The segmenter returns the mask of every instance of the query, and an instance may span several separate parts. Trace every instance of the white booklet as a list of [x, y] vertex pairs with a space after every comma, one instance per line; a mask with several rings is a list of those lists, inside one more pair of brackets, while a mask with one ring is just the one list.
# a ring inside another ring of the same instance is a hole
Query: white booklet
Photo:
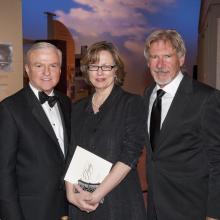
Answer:
[[86, 150], [79, 146], [77, 146], [69, 166], [65, 176], [64, 179], [65, 180], [74, 184], [78, 184], [78, 181], [81, 180], [87, 183], [93, 183], [91, 184], [101, 183], [108, 174], [109, 173], [112, 166], [112, 163]]

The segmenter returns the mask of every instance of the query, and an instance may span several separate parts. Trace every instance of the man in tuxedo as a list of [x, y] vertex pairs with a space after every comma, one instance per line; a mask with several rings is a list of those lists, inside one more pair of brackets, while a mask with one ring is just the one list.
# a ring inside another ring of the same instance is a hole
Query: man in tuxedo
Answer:
[[66, 154], [70, 129], [70, 102], [69, 98], [54, 89], [59, 80], [61, 72], [61, 65], [62, 55], [60, 50], [52, 44], [44, 42], [40, 42], [33, 45], [27, 53], [25, 67], [29, 80], [29, 85], [19, 91], [15, 94], [7, 98], [0, 103], [0, 220], [60, 220], [67, 212], [67, 207], [64, 182], [63, 180]]
[[206, 85], [191, 79], [181, 71], [185, 58], [186, 49], [182, 37], [174, 30], [156, 30], [149, 35], [146, 41], [144, 54], [155, 84], [145, 90], [144, 99], [147, 113], [146, 134], [146, 142], [148, 154], [148, 193], [147, 214], [149, 220], [209, 220], [220, 219], [220, 92]]

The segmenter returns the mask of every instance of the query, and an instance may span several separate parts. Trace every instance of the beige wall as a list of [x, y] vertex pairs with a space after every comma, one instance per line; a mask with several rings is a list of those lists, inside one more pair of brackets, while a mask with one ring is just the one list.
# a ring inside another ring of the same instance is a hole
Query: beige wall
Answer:
[[7, 72], [0, 70], [0, 100], [14, 93], [23, 87], [23, 58], [22, 25], [22, 4], [21, 0], [1, 0], [0, 13], [0, 44], [8, 43], [12, 45], [12, 64], [10, 70]]
[[198, 79], [203, 82], [208, 84], [220, 90], [220, 80], [219, 75], [220, 65], [219, 61], [220, 55], [220, 46], [219, 42], [220, 36], [220, 26], [219, 22], [220, 14], [220, 0], [202, 0], [202, 5], [200, 13], [199, 33], [198, 56]]

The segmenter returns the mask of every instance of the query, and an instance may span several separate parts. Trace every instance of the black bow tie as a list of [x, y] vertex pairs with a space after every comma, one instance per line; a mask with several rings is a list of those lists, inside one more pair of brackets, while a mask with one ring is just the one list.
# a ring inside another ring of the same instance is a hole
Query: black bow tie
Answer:
[[56, 96], [49, 96], [45, 93], [42, 91], [40, 92], [39, 93], [39, 99], [41, 104], [46, 103], [44, 102], [48, 101], [48, 103], [51, 108], [55, 105], [58, 100], [58, 97]]

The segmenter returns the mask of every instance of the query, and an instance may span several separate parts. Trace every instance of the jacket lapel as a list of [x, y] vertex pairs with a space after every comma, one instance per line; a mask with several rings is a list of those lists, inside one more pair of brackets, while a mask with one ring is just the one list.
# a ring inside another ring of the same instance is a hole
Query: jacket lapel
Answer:
[[152, 147], [151, 147], [150, 138], [148, 130], [148, 123], [149, 111], [149, 107], [150, 97], [153, 90], [155, 86], [155, 83], [154, 85], [148, 88], [145, 92], [144, 98], [144, 102], [146, 114], [146, 122], [145, 126], [146, 140], [146, 145], [149, 146], [150, 146], [149, 148], [152, 153]]
[[58, 148], [58, 150], [62, 156], [63, 158], [64, 156], [61, 149], [56, 136], [48, 118], [47, 117], [39, 101], [32, 91], [29, 86], [26, 89], [26, 91], [27, 99], [32, 110], [32, 112], [33, 116], [34, 116], [41, 126], [49, 136], [54, 142]]
[[65, 108], [65, 106], [62, 99], [60, 98], [62, 97], [59, 97], [59, 101], [58, 106], [59, 110], [62, 123], [63, 127], [63, 132], [64, 144], [64, 148], [65, 156], [67, 155], [68, 147], [68, 143], [69, 143], [68, 139], [69, 135], [69, 129], [67, 127], [68, 122], [67, 119], [68, 121], [68, 116], [64, 113], [66, 113]]
[[37, 120], [42, 126], [42, 127], [54, 141], [55, 143], [59, 145], [58, 141], [57, 140], [56, 136], [50, 123], [43, 109], [40, 105], [35, 105], [33, 109], [32, 108], [32, 112], [34, 116]]
[[175, 123], [181, 119], [181, 115], [183, 111], [184, 112], [187, 107], [187, 103], [190, 102], [190, 95], [188, 94], [192, 93], [192, 81], [188, 76], [184, 76], [184, 77], [181, 82], [174, 98], [172, 102], [168, 112], [165, 118], [162, 126], [158, 143], [158, 147], [154, 150], [158, 151], [162, 145], [163, 141], [165, 141], [167, 136], [172, 132], [173, 128], [175, 128]]

